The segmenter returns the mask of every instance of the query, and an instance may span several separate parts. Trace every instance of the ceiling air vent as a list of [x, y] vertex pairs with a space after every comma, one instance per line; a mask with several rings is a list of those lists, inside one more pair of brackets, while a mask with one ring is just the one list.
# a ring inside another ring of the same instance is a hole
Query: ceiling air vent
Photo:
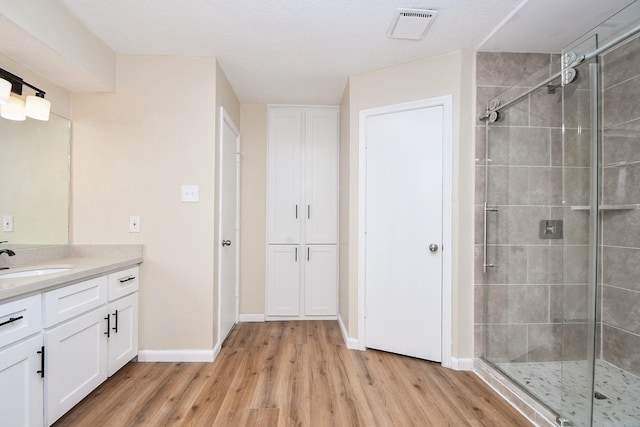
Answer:
[[401, 8], [396, 10], [387, 33], [387, 37], [400, 39], [415, 40], [419, 40], [424, 37], [433, 20], [437, 14], [437, 10], [415, 9], [411, 9]]

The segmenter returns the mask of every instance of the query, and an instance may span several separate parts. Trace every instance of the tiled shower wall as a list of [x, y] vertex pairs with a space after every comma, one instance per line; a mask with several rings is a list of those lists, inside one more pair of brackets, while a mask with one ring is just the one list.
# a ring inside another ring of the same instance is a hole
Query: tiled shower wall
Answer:
[[[574, 104], [566, 118], [568, 138], [564, 148], [562, 142], [562, 124], [563, 118], [561, 90], [536, 92], [505, 111], [502, 121], [492, 124], [489, 170], [490, 192], [487, 203], [498, 208], [498, 212], [488, 214], [488, 262], [495, 264], [484, 276], [482, 269], [483, 215], [485, 168], [485, 123], [478, 120], [476, 139], [476, 281], [475, 292], [476, 354], [495, 362], [519, 362], [586, 358], [586, 316], [588, 257], [588, 213], [566, 207], [586, 205], [588, 200], [588, 135], [577, 131], [583, 99], [577, 87]], [[543, 54], [479, 53], [477, 59], [477, 116], [484, 111], [487, 102], [514, 85], [523, 85], [510, 92], [525, 91], [528, 83], [521, 83], [529, 77], [532, 84], [538, 83], [559, 69], [557, 55]], [[539, 221], [548, 219], [562, 219], [564, 223], [564, 238], [560, 240], [543, 240], [538, 237]], [[568, 195], [563, 193], [563, 187], [572, 189]]]
[[[562, 90], [551, 93], [539, 91], [507, 110], [502, 121], [491, 125], [490, 186], [489, 204], [498, 207], [498, 213], [489, 213], [489, 242], [488, 261], [497, 265], [483, 275], [482, 243], [485, 166], [485, 123], [478, 120], [476, 142], [476, 285], [475, 290], [476, 356], [483, 356], [495, 362], [508, 361], [514, 362], [585, 359], [587, 350], [588, 212], [583, 208], [589, 204], [590, 112], [587, 69], [581, 66], [578, 82], [565, 95], [565, 141], [562, 145]], [[602, 203], [602, 255], [596, 355], [636, 375], [640, 373], [640, 39], [636, 39], [603, 56], [602, 62]], [[558, 69], [558, 56], [543, 54], [479, 53], [477, 59], [477, 116], [483, 113], [487, 102], [506, 90], [527, 80], [536, 83]], [[563, 219], [565, 237], [561, 240], [539, 240], [538, 225], [540, 219]]]
[[603, 186], [602, 203], [611, 209], [602, 212], [602, 235], [603, 245], [602, 268], [602, 358], [630, 372], [640, 375], [640, 38], [635, 39], [604, 55], [602, 62], [602, 87], [603, 91], [602, 110], [602, 138]]

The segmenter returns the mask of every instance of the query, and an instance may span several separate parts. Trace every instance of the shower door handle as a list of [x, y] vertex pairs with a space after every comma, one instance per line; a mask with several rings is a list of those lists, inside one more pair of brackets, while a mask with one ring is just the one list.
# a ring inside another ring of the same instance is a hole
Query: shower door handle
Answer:
[[487, 262], [488, 233], [488, 223], [487, 225], [488, 220], [487, 216], [488, 212], [496, 212], [499, 210], [495, 207], [489, 207], [485, 201], [483, 212], [484, 217], [483, 226], [483, 273], [487, 273], [487, 268], [492, 268], [496, 265]]

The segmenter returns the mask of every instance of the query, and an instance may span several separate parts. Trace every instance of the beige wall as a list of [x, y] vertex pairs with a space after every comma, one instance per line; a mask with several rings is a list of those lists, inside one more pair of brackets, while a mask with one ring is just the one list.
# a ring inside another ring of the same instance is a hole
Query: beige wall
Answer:
[[350, 140], [349, 136], [351, 123], [350, 120], [350, 86], [347, 82], [342, 98], [340, 108], [340, 120], [339, 183], [339, 286], [338, 293], [339, 299], [338, 312], [341, 319], [345, 326], [349, 324], [350, 291], [349, 282], [349, 200], [350, 193], [349, 188], [349, 169], [350, 161], [349, 144]]
[[264, 314], [265, 310], [266, 247], [266, 182], [267, 170], [267, 105], [241, 105], [242, 160], [241, 165], [241, 251], [240, 294], [240, 314]]
[[359, 112], [364, 109], [447, 95], [453, 95], [453, 157], [453, 211], [453, 286], [452, 357], [471, 357], [473, 353], [472, 333], [473, 329], [473, 178], [473, 136], [472, 117], [474, 102], [473, 96], [474, 56], [472, 52], [455, 52], [449, 54], [354, 76], [349, 79], [350, 130], [349, 141], [349, 160], [348, 177], [341, 177], [341, 192], [348, 191], [349, 208], [348, 231], [348, 290], [342, 289], [345, 282], [341, 282], [340, 294], [348, 294], [348, 314], [345, 319], [349, 337], [357, 337], [358, 331], [358, 182]]
[[[216, 113], [216, 59], [212, 58], [121, 56], [119, 60], [118, 92], [114, 94], [76, 94], [72, 96], [73, 118], [73, 226], [73, 243], [143, 243], [145, 249], [140, 296], [140, 349], [212, 349], [215, 344], [217, 309], [214, 305], [214, 248], [216, 161], [215, 155]], [[199, 184], [199, 203], [182, 203], [179, 198], [181, 184]], [[128, 222], [131, 215], [141, 215], [141, 233], [128, 233]]]

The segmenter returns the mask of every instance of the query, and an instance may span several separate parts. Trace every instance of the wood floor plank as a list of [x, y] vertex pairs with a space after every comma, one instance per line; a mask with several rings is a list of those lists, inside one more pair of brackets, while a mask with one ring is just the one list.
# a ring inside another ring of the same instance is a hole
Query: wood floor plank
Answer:
[[130, 363], [103, 384], [57, 422], [55, 426], [211, 426], [264, 426], [273, 427], [308, 426], [421, 426], [495, 426], [500, 427], [531, 426], [527, 420], [472, 373], [444, 369], [440, 364], [373, 350], [363, 352], [346, 349], [338, 324], [334, 321], [291, 321], [285, 322], [244, 323], [235, 326], [224, 343], [216, 361], [212, 363]]
[[223, 348], [218, 356], [216, 362], [212, 364], [213, 368], [208, 381], [201, 390], [200, 394], [195, 398], [180, 424], [190, 426], [209, 426], [213, 424], [224, 401], [244, 357], [244, 353], [241, 349]]
[[277, 408], [261, 408], [257, 409], [250, 409], [246, 425], [254, 427], [269, 427], [278, 425], [279, 409]]

